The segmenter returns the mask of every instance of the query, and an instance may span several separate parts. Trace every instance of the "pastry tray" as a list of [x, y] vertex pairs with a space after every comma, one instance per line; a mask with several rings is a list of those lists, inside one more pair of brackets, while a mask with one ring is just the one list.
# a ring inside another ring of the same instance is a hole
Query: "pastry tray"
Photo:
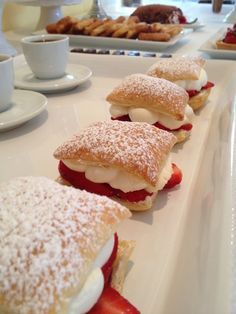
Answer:
[[[98, 37], [94, 36], [76, 35], [66, 34], [69, 38], [71, 45], [80, 47], [95, 48], [121, 49], [128, 50], [151, 51], [155, 52], [162, 51], [177, 44], [188, 35], [192, 33], [192, 29], [183, 29], [178, 35], [174, 36], [168, 41], [164, 42], [158, 41], [147, 41], [135, 39], [118, 38], [104, 37], [100, 36]], [[46, 30], [42, 30], [40, 31], [34, 32], [35, 35], [46, 34]]]
[[[119, 238], [132, 239], [137, 243], [130, 262], [123, 294], [145, 314], [219, 313], [230, 313], [232, 267], [232, 246], [231, 242], [232, 228], [232, 197], [231, 162], [234, 158], [232, 130], [234, 126], [234, 118], [236, 66], [232, 61], [209, 60], [206, 64], [209, 80], [215, 83], [207, 105], [197, 112], [193, 122], [194, 126], [189, 140], [173, 149], [172, 160], [183, 170], [183, 181], [180, 187], [159, 193], [153, 209], [146, 212], [134, 213], [131, 219], [125, 222], [119, 230]], [[127, 75], [133, 73], [145, 73], [148, 67], [155, 62], [155, 58], [131, 57], [127, 56], [70, 54], [70, 63], [82, 64], [92, 69], [93, 75], [90, 80], [69, 92], [57, 93], [48, 96], [48, 110], [15, 130], [0, 134], [1, 146], [1, 181], [17, 176], [31, 175], [48, 177], [54, 179], [58, 177], [57, 162], [53, 157], [54, 150], [71, 135], [95, 121], [109, 119], [109, 106], [105, 100], [106, 95]], [[25, 61], [22, 55], [15, 58], [15, 70]]]
[[213, 58], [222, 59], [230, 59], [235, 60], [236, 58], [236, 48], [235, 50], [217, 49], [216, 46], [216, 41], [222, 39], [223, 39], [227, 29], [227, 27], [223, 27], [225, 28], [222, 28], [212, 36], [205, 42], [203, 43], [199, 49], [199, 51], [206, 53]]

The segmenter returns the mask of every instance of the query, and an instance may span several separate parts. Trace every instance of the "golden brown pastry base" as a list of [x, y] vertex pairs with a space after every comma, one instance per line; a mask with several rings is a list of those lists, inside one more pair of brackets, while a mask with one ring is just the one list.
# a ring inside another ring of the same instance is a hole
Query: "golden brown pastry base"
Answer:
[[216, 43], [217, 50], [218, 49], [232, 50], [236, 50], [236, 44], [234, 44], [226, 43], [221, 40], [217, 40]]
[[147, 196], [146, 200], [137, 202], [131, 202], [123, 200], [120, 199], [115, 197], [113, 198], [112, 199], [118, 202], [122, 205], [128, 208], [129, 210], [138, 212], [145, 211], [151, 209], [151, 208], [156, 197], [157, 193], [155, 193], [148, 197]]
[[203, 90], [198, 94], [197, 95], [190, 98], [189, 100], [189, 104], [194, 111], [200, 108], [205, 105], [206, 102], [208, 98], [211, 91], [211, 88], [205, 90]]
[[172, 134], [174, 134], [176, 137], [177, 138], [177, 142], [175, 143], [179, 143], [183, 142], [189, 138], [191, 131], [184, 130], [180, 130], [178, 131], [173, 131]]
[[111, 282], [111, 286], [119, 292], [121, 293], [123, 288], [124, 283], [130, 257], [132, 253], [135, 246], [135, 241], [120, 240], [119, 238], [119, 242], [117, 256], [113, 266], [112, 273]]

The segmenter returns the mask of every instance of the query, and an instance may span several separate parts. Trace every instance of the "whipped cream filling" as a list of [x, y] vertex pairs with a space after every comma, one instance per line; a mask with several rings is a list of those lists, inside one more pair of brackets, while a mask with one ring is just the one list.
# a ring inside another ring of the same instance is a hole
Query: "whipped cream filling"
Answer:
[[150, 124], [154, 124], [158, 122], [165, 127], [172, 130], [180, 128], [181, 126], [186, 124], [191, 123], [192, 120], [194, 115], [192, 108], [188, 105], [186, 105], [184, 119], [180, 121], [174, 119], [164, 114], [158, 113], [155, 112], [145, 108], [139, 108], [127, 107], [111, 105], [110, 110], [110, 112], [113, 118], [116, 118], [120, 116], [126, 115], [128, 114], [132, 122], [145, 122]]
[[[126, 172], [114, 167], [97, 166], [87, 165], [82, 165], [77, 162], [73, 160], [62, 160], [63, 162], [69, 169], [80, 172], [84, 172], [87, 179], [95, 183], [107, 183], [113, 188], [121, 190], [126, 193], [144, 189], [149, 192], [152, 193], [162, 189], [172, 175], [172, 167], [171, 163], [170, 158], [168, 158], [159, 176], [158, 181], [155, 187], [152, 186], [145, 181], [136, 176], [129, 174]], [[168, 179], [166, 174], [166, 173], [168, 173]]]
[[180, 80], [173, 82], [186, 90], [195, 90], [200, 91], [202, 87], [206, 85], [208, 81], [208, 79], [206, 71], [203, 69], [201, 69], [199, 79], [197, 80]]
[[111, 255], [113, 250], [114, 244], [114, 236], [112, 236], [106, 243], [100, 251], [92, 267], [90, 274], [89, 274], [85, 283], [79, 293], [71, 299], [69, 304], [67, 314], [85, 314], [95, 305], [99, 298], [102, 293], [104, 285], [104, 279], [103, 274], [101, 268], [107, 261]]
[[104, 285], [104, 279], [103, 274], [100, 268], [96, 268], [92, 270], [87, 279], [79, 294], [77, 296], [73, 297], [69, 305], [68, 312], [68, 314], [84, 314], [86, 313], [95, 305], [99, 298], [102, 293]]

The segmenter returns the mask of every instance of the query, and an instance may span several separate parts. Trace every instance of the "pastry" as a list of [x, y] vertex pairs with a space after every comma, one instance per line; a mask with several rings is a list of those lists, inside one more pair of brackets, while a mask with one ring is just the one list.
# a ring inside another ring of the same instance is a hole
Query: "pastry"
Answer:
[[192, 127], [191, 121], [193, 116], [192, 110], [188, 104], [188, 95], [184, 89], [166, 80], [149, 76], [145, 74], [133, 74], [124, 78], [122, 82], [112, 90], [110, 94], [105, 99], [111, 104], [110, 109], [111, 116], [113, 120], [132, 121], [146, 122], [154, 125], [157, 127], [173, 133], [177, 138], [178, 142], [184, 141], [190, 134]]
[[[119, 271], [117, 256], [123, 252], [125, 244], [118, 249], [119, 241], [116, 231], [121, 222], [130, 216], [129, 210], [110, 199], [62, 185], [43, 177], [18, 177], [0, 185], [0, 198], [1, 202], [0, 221], [0, 232], [1, 236], [0, 247], [0, 313], [25, 314], [41, 314], [64, 313], [69, 314], [96, 313], [97, 307], [102, 308], [104, 304], [111, 307], [109, 313], [113, 313], [112, 307], [122, 308], [123, 313], [141, 313], [125, 299], [111, 286], [115, 283], [110, 283], [113, 264]], [[121, 278], [116, 273], [115, 277], [119, 286]]]
[[231, 27], [233, 28], [228, 28], [226, 33], [223, 38], [216, 41], [216, 48], [218, 49], [235, 50], [236, 50], [236, 23]]
[[111, 197], [120, 202], [132, 210], [139, 211], [145, 210], [151, 208], [154, 200], [158, 191], [164, 188], [173, 175], [175, 181], [169, 188], [174, 186], [180, 183], [182, 177], [181, 172], [176, 166], [172, 165], [169, 156], [170, 151], [176, 140], [175, 136], [168, 132], [161, 130], [146, 123], [129, 123], [118, 121], [106, 121], [94, 123], [80, 133], [75, 135], [56, 149], [54, 157], [59, 160], [59, 171], [60, 175], [59, 182], [66, 184], [70, 184], [77, 188], [84, 189], [90, 192]]
[[182, 23], [180, 24], [185, 24], [187, 21], [181, 9], [174, 6], [159, 4], [152, 4], [150, 5], [146, 5], [140, 6], [130, 15], [132, 16], [136, 16], [138, 17], [140, 21], [148, 23], [153, 23], [157, 22], [165, 24], [173, 23], [176, 24]]
[[172, 82], [185, 89], [189, 95], [189, 104], [193, 110], [196, 110], [203, 106], [207, 101], [209, 95], [214, 84], [208, 81], [207, 73], [204, 68], [205, 60], [199, 57], [174, 57], [176, 58], [162, 59], [159, 60], [148, 69], [147, 74], [153, 77], [163, 78], [168, 80]]
[[152, 41], [169, 41], [172, 37], [177, 35], [182, 31], [182, 27], [179, 25], [175, 25], [155, 23], [149, 24], [144, 22], [140, 22], [138, 16], [132, 16], [127, 18], [123, 16], [119, 16], [118, 18], [114, 19], [109, 18], [103, 19], [92, 18], [86, 19], [81, 20], [67, 16], [63, 18], [55, 23], [50, 24], [46, 26], [47, 33], [60, 33], [76, 35], [95, 36], [119, 38], [136, 39]]

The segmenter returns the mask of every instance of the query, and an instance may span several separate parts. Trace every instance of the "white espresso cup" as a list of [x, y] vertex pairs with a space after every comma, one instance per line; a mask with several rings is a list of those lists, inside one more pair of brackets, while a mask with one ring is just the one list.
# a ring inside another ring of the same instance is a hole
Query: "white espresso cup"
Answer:
[[13, 62], [13, 58], [10, 56], [2, 54], [0, 54], [0, 112], [1, 112], [9, 108], [11, 104], [11, 101], [14, 89], [14, 75]]
[[21, 40], [23, 51], [26, 61], [34, 75], [40, 79], [52, 79], [59, 78], [65, 75], [66, 67], [68, 62], [69, 52], [69, 40], [68, 36], [62, 35], [56, 35], [51, 34], [47, 35], [37, 35], [26, 37]]

